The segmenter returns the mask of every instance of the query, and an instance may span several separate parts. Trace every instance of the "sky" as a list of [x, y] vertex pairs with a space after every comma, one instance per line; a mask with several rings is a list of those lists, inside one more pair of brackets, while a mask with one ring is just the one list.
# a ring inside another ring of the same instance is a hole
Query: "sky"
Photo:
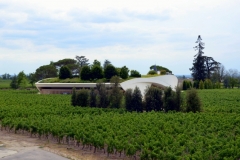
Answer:
[[102, 63], [107, 59], [116, 67], [126, 66], [131, 70], [136, 70], [143, 74], [147, 74], [150, 66], [155, 64], [169, 68], [176, 75], [190, 75], [189, 67], [191, 69], [194, 56], [197, 52], [193, 48], [196, 44], [197, 37], [201, 34], [202, 40], [205, 44], [204, 55], [212, 57], [217, 61], [221, 63], [228, 69], [240, 69], [240, 12], [239, 8], [240, 4], [240, 0], [180, 0], [182, 1], [173, 0], [92, 0], [0, 0], [0, 73], [18, 74], [21, 70], [27, 74], [35, 72], [38, 67], [66, 58], [70, 58], [75, 59], [76, 56], [86, 56], [91, 64], [96, 58]]

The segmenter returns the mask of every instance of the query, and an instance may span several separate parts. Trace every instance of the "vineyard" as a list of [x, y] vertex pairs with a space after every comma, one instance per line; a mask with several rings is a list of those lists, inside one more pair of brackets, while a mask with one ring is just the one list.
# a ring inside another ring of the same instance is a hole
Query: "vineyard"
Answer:
[[240, 90], [236, 89], [230, 90], [218, 89], [212, 90], [198, 90], [203, 104], [203, 112], [199, 113], [190, 113], [172, 112], [168, 113], [158, 112], [130, 113], [122, 109], [108, 109], [72, 107], [70, 104], [71, 95], [38, 95], [37, 91], [9, 90], [0, 90], [0, 119], [1, 129], [17, 133], [27, 133], [31, 136], [46, 140], [58, 142], [90, 149], [94, 152], [99, 151], [106, 152], [106, 157], [110, 154], [116, 154], [122, 158], [127, 157], [138, 159], [231, 159], [235, 160], [240, 158]]

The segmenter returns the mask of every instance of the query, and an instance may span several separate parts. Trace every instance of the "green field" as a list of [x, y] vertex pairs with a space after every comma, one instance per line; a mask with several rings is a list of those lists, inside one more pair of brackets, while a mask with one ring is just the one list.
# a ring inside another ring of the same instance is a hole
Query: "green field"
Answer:
[[0, 79], [0, 89], [3, 89], [10, 88], [10, 86], [11, 80], [4, 80]]
[[0, 91], [0, 122], [3, 129], [19, 132], [23, 130], [27, 131], [33, 135], [36, 135], [44, 139], [48, 138], [52, 140], [52, 138], [61, 143], [65, 136], [72, 140], [74, 138], [82, 145], [92, 145], [92, 153], [96, 148], [101, 149], [105, 148], [108, 153], [112, 154], [116, 152], [118, 154], [123, 153], [128, 156], [136, 156], [137, 159], [233, 159], [235, 160], [240, 158], [240, 89], [215, 89], [213, 90], [198, 90], [203, 104], [203, 112], [199, 113], [178, 113], [174, 112], [168, 113], [159, 112], [139, 113], [128, 113], [121, 109], [117, 110], [92, 108], [75, 108], [70, 105], [70, 95], [38, 95], [37, 91], [11, 90], [4, 90]]

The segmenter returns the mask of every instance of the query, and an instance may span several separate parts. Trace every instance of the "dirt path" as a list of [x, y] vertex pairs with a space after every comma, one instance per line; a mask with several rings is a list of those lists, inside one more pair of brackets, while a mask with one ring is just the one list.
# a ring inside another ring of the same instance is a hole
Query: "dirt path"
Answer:
[[100, 150], [95, 153], [94, 153], [88, 149], [84, 150], [81, 149], [81, 147], [76, 147], [70, 146], [63, 144], [58, 144], [50, 142], [48, 142], [45, 140], [41, 140], [37, 138], [31, 138], [30, 136], [26, 135], [19, 134], [9, 133], [6, 131], [1, 131], [0, 129], [0, 145], [2, 144], [4, 148], [8, 149], [14, 152], [14, 151], [18, 152], [29, 149], [38, 147], [42, 149], [56, 154], [70, 159], [77, 160], [111, 160], [130, 159], [126, 157], [119, 157], [119, 155], [110, 155], [109, 157]]

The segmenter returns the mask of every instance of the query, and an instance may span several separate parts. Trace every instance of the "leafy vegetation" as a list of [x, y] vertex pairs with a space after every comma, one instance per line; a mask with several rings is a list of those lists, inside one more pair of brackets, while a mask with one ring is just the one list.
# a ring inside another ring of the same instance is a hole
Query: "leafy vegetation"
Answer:
[[71, 95], [38, 95], [36, 91], [12, 90], [0, 91], [0, 120], [1, 128], [12, 132], [21, 133], [24, 131], [31, 136], [36, 136], [42, 139], [46, 139], [60, 143], [74, 144], [74, 138], [77, 146], [92, 148], [92, 152], [99, 150], [105, 150], [108, 154], [117, 153], [122, 156], [127, 156], [145, 159], [240, 159], [240, 120], [239, 116], [240, 110], [240, 90], [236, 89], [232, 90], [216, 90], [199, 90], [197, 91], [202, 100], [204, 112], [198, 113], [194, 113], [170, 112], [166, 113], [160, 112], [146, 112], [140, 113], [132, 112], [126, 112], [120, 109], [108, 109], [72, 107], [70, 104]]

